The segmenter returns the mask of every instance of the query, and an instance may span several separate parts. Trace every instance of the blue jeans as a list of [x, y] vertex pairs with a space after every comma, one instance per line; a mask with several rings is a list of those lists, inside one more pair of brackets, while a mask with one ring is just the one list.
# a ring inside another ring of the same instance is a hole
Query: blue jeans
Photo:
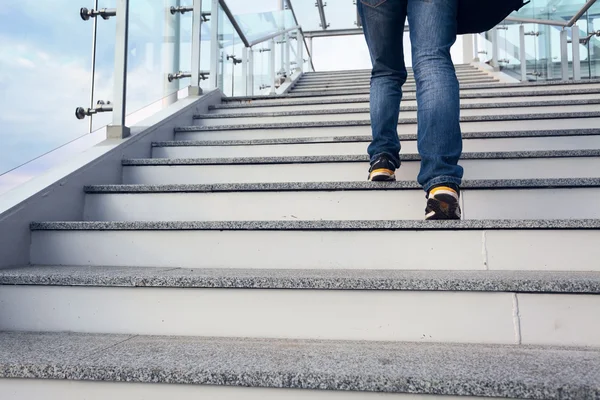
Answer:
[[421, 169], [417, 179], [427, 192], [435, 185], [452, 183], [460, 186], [464, 170], [458, 163], [462, 150], [462, 137], [459, 123], [460, 109], [459, 86], [449, 50], [456, 40], [457, 22], [457, 0], [358, 0], [358, 7], [373, 66], [370, 95], [370, 110], [373, 140], [368, 149], [372, 161], [382, 154], [388, 155], [399, 168], [400, 164], [400, 144], [397, 131], [400, 104], [402, 97], [402, 87], [407, 79], [407, 71], [404, 60], [403, 36], [406, 17], [409, 21], [413, 69], [416, 85], [418, 132], [418, 150], [421, 157]]

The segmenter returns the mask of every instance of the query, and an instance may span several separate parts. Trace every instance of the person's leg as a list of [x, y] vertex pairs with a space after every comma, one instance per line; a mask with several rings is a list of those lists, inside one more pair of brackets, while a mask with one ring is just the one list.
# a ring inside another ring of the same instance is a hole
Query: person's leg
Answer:
[[418, 148], [422, 161], [418, 181], [428, 193], [435, 186], [445, 185], [457, 190], [463, 176], [463, 169], [458, 163], [462, 150], [462, 140], [459, 122], [460, 108], [459, 85], [449, 50], [456, 40], [457, 22], [457, 0], [408, 0], [408, 17], [410, 29], [413, 68], [417, 89], [418, 119]]
[[[370, 111], [373, 140], [368, 149], [372, 166], [370, 180], [394, 180], [393, 171], [400, 167], [400, 145], [397, 130], [400, 103], [402, 95], [402, 86], [408, 77], [404, 61], [403, 46], [403, 35], [406, 16], [406, 10], [407, 0], [358, 0], [357, 4], [370, 54], [373, 67], [371, 79], [370, 102]], [[383, 162], [379, 159], [383, 156], [385, 158]], [[379, 171], [384, 171], [382, 175], [378, 175]]]

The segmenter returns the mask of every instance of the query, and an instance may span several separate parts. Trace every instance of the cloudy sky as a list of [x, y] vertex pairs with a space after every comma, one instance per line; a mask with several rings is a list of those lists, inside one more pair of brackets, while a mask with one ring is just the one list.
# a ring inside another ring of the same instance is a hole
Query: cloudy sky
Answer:
[[[0, 128], [0, 174], [18, 166], [87, 133], [88, 121], [77, 121], [74, 116], [75, 107], [89, 105], [91, 70], [92, 21], [84, 22], [79, 18], [79, 6], [92, 8], [93, 1], [54, 0], [50, 1], [28, 0], [2, 0], [0, 11]], [[190, 70], [188, 45], [181, 50], [179, 66], [164, 59], [173, 60], [174, 46], [162, 43], [165, 36], [175, 36], [173, 21], [158, 4], [173, 5], [178, 0], [131, 0], [128, 112], [135, 111], [186, 85], [186, 81], [170, 86], [165, 82], [164, 74], [172, 69]], [[327, 70], [369, 68], [370, 64], [367, 49], [362, 36], [316, 39], [313, 44], [314, 64], [317, 70]], [[112, 90], [115, 30], [114, 19], [107, 21], [99, 20], [95, 100], [107, 100], [112, 98]], [[330, 29], [353, 28], [356, 18], [355, 8], [352, 0], [328, 0], [327, 12]], [[277, 8], [278, 0], [227, 0], [232, 12], [237, 15], [272, 11]], [[299, 19], [305, 30], [318, 30], [319, 16], [313, 0], [295, 0], [293, 4]], [[27, 179], [36, 173], [35, 168], [47, 168], [45, 163], [19, 174], [20, 170], [0, 178], [0, 192], [10, 177], [10, 185]], [[191, 18], [189, 14], [181, 19], [181, 37], [190, 36]], [[94, 127], [99, 128], [110, 122], [110, 115], [106, 114], [95, 120]], [[203, 69], [208, 69], [208, 42], [203, 47]], [[115, 0], [100, 0], [100, 7], [114, 8]], [[182, 5], [190, 5], [192, 0], [179, 0]], [[204, 9], [210, 7], [210, 0], [204, 0]]]

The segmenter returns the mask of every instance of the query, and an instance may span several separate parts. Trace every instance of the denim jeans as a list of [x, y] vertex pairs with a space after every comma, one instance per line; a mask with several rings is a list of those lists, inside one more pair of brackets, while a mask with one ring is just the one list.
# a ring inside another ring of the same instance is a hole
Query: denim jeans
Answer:
[[449, 50], [456, 40], [457, 20], [457, 0], [358, 0], [358, 8], [370, 54], [373, 67], [371, 78], [370, 111], [373, 140], [368, 149], [372, 162], [382, 154], [389, 155], [398, 168], [400, 164], [400, 144], [397, 131], [400, 104], [402, 97], [402, 87], [407, 79], [407, 71], [404, 60], [403, 37], [405, 21], [408, 16], [411, 44], [413, 70], [416, 84], [418, 132], [417, 145], [421, 160], [421, 168], [417, 179], [426, 191], [435, 185], [452, 183], [460, 186], [464, 170], [458, 164], [462, 149], [462, 140], [459, 122], [460, 109], [459, 86]]

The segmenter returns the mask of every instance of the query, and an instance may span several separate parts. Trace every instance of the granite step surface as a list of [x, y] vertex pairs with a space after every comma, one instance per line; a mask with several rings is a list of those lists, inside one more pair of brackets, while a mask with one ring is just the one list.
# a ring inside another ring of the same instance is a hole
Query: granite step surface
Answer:
[[578, 349], [558, 347], [495, 345], [479, 345], [283, 340], [115, 335], [64, 333], [0, 333], [0, 377], [5, 378], [82, 380], [87, 381], [157, 383], [355, 391], [397, 393], [502, 397], [528, 399], [600, 399], [600, 351], [593, 349]]
[[[32, 223], [31, 263], [39, 265], [137, 266], [146, 267], [297, 269], [321, 269], [498, 270], [599, 271], [600, 248], [596, 245], [600, 240], [600, 219], [538, 220], [473, 220], [451, 221], [397, 220], [357, 221], [299, 221], [291, 219], [284, 221], [122, 221], [107, 222], [57, 221]], [[367, 251], [370, 247], [394, 251]]]
[[[264, 139], [244, 139], [230, 140], [226, 139], [204, 140], [179, 140], [155, 142], [151, 143], [153, 147], [216, 146], [250, 146], [308, 144], [345, 143], [354, 143], [358, 142], [369, 143], [372, 141], [372, 135], [355, 135], [357, 136], [307, 137], [296, 137]], [[544, 130], [497, 131], [467, 132], [462, 132], [463, 140], [476, 139], [528, 138], [540, 138], [590, 136], [595, 136], [600, 135], [600, 128], [576, 129]], [[398, 134], [400, 141], [413, 141], [417, 140], [417, 134]]]
[[[370, 89], [370, 83], [362, 83], [348, 84], [324, 83], [313, 83], [297, 84], [293, 86], [289, 93], [294, 93], [307, 91], [315, 91], [322, 90], [326, 91], [331, 90], [353, 90]], [[460, 85], [466, 85], [490, 83], [500, 83], [500, 80], [487, 76], [489, 77], [463, 78], [459, 78], [458, 81]], [[403, 89], [416, 89], [416, 82], [413, 80], [409, 80], [403, 85]]]
[[[268, 110], [252, 112], [223, 114], [208, 113], [204, 114], [194, 114], [193, 119], [222, 118], [220, 119], [229, 118], [274, 117], [309, 115], [340, 114], [369, 113], [371, 108], [363, 107], [355, 108], [327, 109], [304, 110], [298, 111], [268, 111]], [[564, 100], [542, 101], [508, 102], [462, 104], [460, 109], [469, 110], [481, 109], [516, 108], [547, 107], [558, 106], [574, 106], [593, 105], [600, 104], [600, 98], [593, 98], [582, 100]], [[400, 111], [417, 111], [417, 105], [404, 105], [400, 107]]]
[[[259, 97], [246, 99], [227, 97], [222, 99], [222, 104], [209, 106], [209, 110], [222, 109], [258, 107], [268, 107], [278, 105], [284, 106], [289, 105], [336, 104], [369, 103], [369, 95], [364, 96], [360, 95], [353, 97], [335, 97], [328, 99], [324, 99], [320, 97], [316, 97], [312, 99], [290, 99], [284, 96], [270, 97]], [[574, 89], [569, 87], [558, 89], [536, 90], [526, 90], [478, 92], [460, 92], [460, 99], [472, 99], [499, 98], [504, 97], [513, 98], [547, 96], [578, 95], [595, 94], [600, 93], [600, 86], [588, 88], [580, 88]], [[407, 93], [403, 95], [403, 101], [410, 100], [416, 100], [416, 93]]]
[[[87, 193], [82, 220], [91, 221], [233, 221], [340, 220], [375, 220], [386, 219], [407, 220], [423, 218], [425, 205], [424, 192], [419, 187], [412, 190], [386, 190], [378, 193], [370, 189], [361, 190], [239, 191], [234, 192], [178, 191], [165, 191], [116, 193]], [[463, 189], [461, 199], [462, 213], [465, 219], [473, 220], [490, 219], [573, 219], [600, 218], [600, 187], [548, 188], [531, 187], [527, 188], [478, 189], [474, 188]], [[367, 204], [387, 203], [388, 207], [366, 207]]]
[[272, 269], [158, 268], [134, 267], [42, 266], [27, 266], [0, 269], [0, 285], [65, 286], [186, 288], [253, 289], [358, 290], [409, 291], [444, 291], [579, 294], [600, 294], [600, 272], [556, 271], [455, 271], [374, 270]]
[[223, 231], [227, 230], [236, 231], [305, 231], [350, 231], [354, 230], [373, 231], [383, 230], [388, 231], [394, 230], [399, 231], [406, 230], [413, 231], [426, 230], [430, 231], [437, 230], [444, 231], [465, 230], [600, 230], [600, 219], [539, 220], [472, 220], [450, 221], [397, 220], [357, 221], [258, 221], [109, 221], [67, 221], [33, 222], [29, 225], [32, 231], [156, 231], [181, 231], [190, 230]]
[[[531, 82], [529, 83], [494, 83], [472, 84], [461, 84], [461, 91], [484, 91], [503, 90], [508, 88], [538, 90], [544, 91], [559, 88], [564, 89], [569, 88], [573, 89], [582, 88], [589, 88], [597, 86], [600, 80], [573, 81], [568, 82], [560, 81]], [[369, 89], [361, 89], [359, 90], [349, 90], [331, 91], [326, 93], [317, 91], [313, 92], [299, 93], [290, 93], [280, 97], [282, 98], [315, 97], [332, 96], [357, 95], [369, 94]], [[266, 99], [272, 99], [271, 97], [263, 96], [234, 96], [227, 98], [227, 101], [242, 101]], [[415, 92], [415, 88], [403, 88], [405, 93]]]
[[[174, 132], [194, 132], [224, 130], [270, 129], [301, 128], [338, 127], [349, 127], [370, 126], [370, 121], [367, 117], [363, 119], [345, 120], [311, 121], [289, 122], [267, 122], [223, 124], [212, 126], [195, 126], [180, 127], [176, 128]], [[517, 121], [575, 119], [581, 119], [600, 118], [600, 111], [585, 111], [583, 112], [563, 112], [543, 113], [521, 114], [487, 115], [461, 116], [460, 122], [465, 123]], [[401, 118], [397, 121], [399, 125], [413, 125], [417, 124], [417, 118]]]
[[[115, 194], [136, 193], [204, 193], [253, 192], [316, 191], [342, 191], [367, 190], [371, 191], [394, 190], [411, 190], [422, 189], [416, 181], [376, 182], [362, 181], [358, 182], [301, 182], [267, 183], [212, 184], [202, 184], [128, 185], [123, 184], [115, 185], [90, 185], [83, 187], [86, 194], [101, 194], [111, 193]], [[461, 186], [462, 190], [475, 189], [481, 190], [514, 189], [529, 189], [572, 188], [600, 187], [600, 178], [569, 178], [567, 179], [541, 179], [487, 180], [464, 180]]]
[[[123, 166], [146, 166], [169, 165], [245, 165], [268, 164], [304, 164], [327, 163], [349, 163], [360, 162], [364, 163], [369, 161], [368, 155], [346, 155], [342, 156], [318, 156], [276, 157], [259, 157], [215, 158], [183, 158], [181, 159], [165, 158], [125, 159], [121, 161]], [[506, 160], [510, 159], [549, 158], [563, 158], [600, 157], [600, 149], [595, 149], [591, 150], [569, 150], [505, 152], [483, 152], [463, 153], [461, 160], [500, 159]], [[416, 153], [410, 154], [400, 154], [401, 161], [420, 161], [420, 155]]]

